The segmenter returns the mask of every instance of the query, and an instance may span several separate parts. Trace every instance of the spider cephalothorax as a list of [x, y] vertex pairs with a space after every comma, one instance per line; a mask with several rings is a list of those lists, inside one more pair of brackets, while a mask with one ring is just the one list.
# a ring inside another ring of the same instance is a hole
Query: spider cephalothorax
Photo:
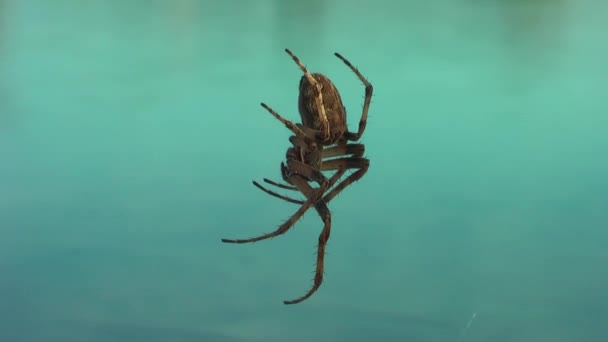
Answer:
[[[311, 74], [291, 51], [286, 49], [288, 53], [303, 72], [299, 88], [299, 110], [302, 124], [295, 124], [284, 118], [265, 104], [260, 104], [295, 134], [289, 139], [293, 146], [287, 150], [285, 163], [281, 163], [281, 176], [288, 184], [281, 184], [265, 178], [265, 182], [280, 188], [299, 191], [306, 197], [306, 202], [281, 195], [262, 186], [254, 181], [254, 185], [269, 194], [287, 201], [301, 205], [300, 209], [275, 231], [257, 237], [246, 239], [221, 239], [227, 243], [246, 243], [267, 239], [284, 233], [292, 227], [295, 223], [310, 207], [314, 207], [324, 223], [324, 227], [318, 239], [316, 271], [313, 286], [302, 296], [294, 300], [284, 301], [285, 304], [296, 304], [308, 298], [320, 287], [323, 279], [325, 248], [331, 232], [331, 214], [327, 205], [333, 198], [345, 188], [362, 177], [366, 173], [369, 166], [369, 160], [362, 157], [365, 149], [364, 144], [347, 142], [358, 140], [364, 132], [373, 90], [372, 86], [349, 61], [337, 53], [334, 54], [349, 67], [365, 85], [365, 97], [362, 114], [357, 132], [348, 131], [345, 111], [339, 92], [330, 79], [322, 74], [316, 73]], [[343, 180], [342, 178], [348, 169], [357, 169]], [[335, 171], [333, 175], [328, 179], [322, 171]], [[310, 186], [310, 182], [318, 183], [317, 189]]]

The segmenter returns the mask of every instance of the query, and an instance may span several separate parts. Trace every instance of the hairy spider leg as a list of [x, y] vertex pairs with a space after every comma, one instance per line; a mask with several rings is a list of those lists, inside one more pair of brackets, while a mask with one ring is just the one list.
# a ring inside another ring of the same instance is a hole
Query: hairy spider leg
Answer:
[[319, 114], [323, 125], [323, 141], [328, 140], [330, 136], [330, 130], [329, 123], [323, 102], [322, 86], [312, 75], [301, 62], [298, 57], [294, 54], [288, 49], [285, 49], [285, 52], [289, 55], [302, 71], [309, 82], [309, 83], [315, 87], [317, 94], [316, 103], [317, 101], [317, 106], [320, 110]]
[[281, 235], [288, 231], [303, 215], [308, 209], [321, 199], [322, 195], [325, 191], [329, 183], [325, 182], [326, 183], [321, 184], [315, 193], [315, 196], [310, 198], [284, 223], [278, 227], [275, 231], [261, 235], [256, 237], [244, 239], [229, 239], [225, 238], [221, 239], [222, 242], [227, 243], [238, 243], [236, 244], [254, 242], [271, 238], [276, 236]]
[[[331, 213], [325, 202], [321, 199], [315, 203], [315, 207], [324, 224], [324, 226], [318, 238], [317, 253], [317, 257], [315, 271], [315, 275], [312, 287], [302, 296], [292, 300], [284, 300], [283, 304], [296, 304], [305, 300], [311, 296], [316, 292], [323, 282], [325, 250], [327, 242], [330, 236], [331, 228]], [[314, 189], [309, 185], [308, 180], [297, 174], [290, 179], [307, 198], [312, 198], [317, 197], [319, 193], [319, 189]]]
[[365, 86], [365, 96], [361, 119], [360, 120], [358, 129], [357, 133], [347, 132], [344, 134], [347, 140], [356, 141], [360, 139], [363, 134], [366, 127], [367, 118], [373, 92], [373, 87], [369, 81], [359, 72], [357, 68], [353, 66], [350, 62], [340, 54], [336, 52], [334, 55], [343, 61], [356, 75], [363, 83]]
[[[319, 201], [329, 186], [329, 181], [322, 173], [322, 172], [296, 160], [287, 160], [287, 167], [282, 163], [280, 168], [287, 170], [286, 177], [288, 177], [292, 185], [294, 179], [299, 179], [298, 177], [312, 180], [318, 183], [319, 187], [309, 196], [307, 196], [307, 200], [296, 213], [274, 231], [260, 236], [246, 239], [222, 239], [222, 242], [229, 243], [243, 243], [254, 242], [274, 237], [283, 234], [290, 229], [305, 212]], [[297, 188], [301, 191], [300, 187]]]
[[302, 129], [295, 124], [289, 120], [283, 117], [267, 105], [265, 103], [261, 103], [261, 106], [264, 108], [272, 115], [286, 126], [290, 130], [299, 137], [305, 140], [307, 143], [312, 144], [314, 139], [306, 134]]

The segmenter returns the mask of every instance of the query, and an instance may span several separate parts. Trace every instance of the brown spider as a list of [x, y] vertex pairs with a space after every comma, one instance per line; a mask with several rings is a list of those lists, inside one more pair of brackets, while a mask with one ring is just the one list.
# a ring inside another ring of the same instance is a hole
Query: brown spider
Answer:
[[[254, 185], [268, 194], [293, 203], [301, 204], [300, 209], [275, 231], [257, 237], [246, 239], [221, 239], [227, 243], [245, 243], [258, 241], [281, 235], [291, 228], [295, 223], [310, 207], [314, 206], [324, 223], [324, 227], [318, 239], [317, 262], [313, 286], [302, 296], [296, 299], [284, 301], [285, 304], [296, 304], [310, 297], [320, 286], [323, 280], [325, 248], [330, 235], [331, 225], [331, 214], [327, 204], [345, 188], [362, 177], [368, 170], [369, 160], [362, 157], [365, 149], [364, 144], [347, 142], [358, 141], [364, 132], [373, 90], [372, 86], [349, 61], [337, 53], [334, 54], [349, 67], [365, 85], [365, 99], [357, 133], [348, 131], [345, 110], [339, 92], [329, 78], [319, 73], [311, 74], [294, 54], [286, 48], [287, 52], [303, 72], [299, 86], [299, 112], [303, 123], [295, 124], [284, 118], [265, 104], [261, 103], [263, 107], [295, 134], [289, 139], [293, 146], [287, 150], [285, 163], [281, 163], [281, 175], [288, 185], [278, 183], [265, 178], [265, 182], [281, 188], [299, 191], [306, 197], [306, 201], [299, 200], [284, 196], [265, 188], [255, 181]], [[343, 180], [338, 182], [348, 169], [358, 169]], [[336, 171], [329, 179], [321, 171]], [[318, 183], [320, 187], [314, 188], [308, 184], [312, 181]]]

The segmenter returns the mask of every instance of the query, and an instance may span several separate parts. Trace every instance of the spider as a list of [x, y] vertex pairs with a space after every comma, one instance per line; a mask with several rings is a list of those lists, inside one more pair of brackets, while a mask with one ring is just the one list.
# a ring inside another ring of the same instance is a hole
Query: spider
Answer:
[[[221, 239], [226, 243], [250, 243], [271, 238], [286, 233], [306, 211], [313, 206], [325, 224], [318, 239], [316, 269], [312, 287], [301, 297], [291, 300], [285, 300], [283, 304], [295, 304], [306, 300], [316, 292], [323, 282], [325, 248], [331, 232], [331, 214], [327, 204], [349, 185], [363, 177], [369, 166], [369, 160], [362, 157], [366, 147], [360, 143], [348, 143], [358, 141], [364, 133], [373, 91], [373, 87], [350, 62], [338, 53], [334, 55], [346, 64], [365, 85], [365, 98], [357, 132], [352, 132], [347, 129], [346, 113], [339, 92], [329, 78], [319, 73], [310, 73], [297, 57], [288, 49], [284, 50], [303, 72], [299, 85], [299, 111], [302, 123], [295, 124], [283, 117], [264, 103], [260, 105], [288, 128], [294, 135], [289, 138], [292, 145], [286, 152], [286, 162], [281, 162], [281, 173], [283, 180], [289, 184], [283, 184], [264, 178], [264, 182], [285, 189], [299, 191], [306, 197], [305, 201], [281, 195], [264, 187], [254, 180], [254, 185], [270, 195], [301, 206], [288, 220], [272, 232], [248, 239]], [[357, 169], [343, 180], [341, 179], [348, 169]], [[322, 171], [334, 171], [333, 175], [328, 179]], [[310, 186], [310, 181], [318, 184], [317, 189]]]

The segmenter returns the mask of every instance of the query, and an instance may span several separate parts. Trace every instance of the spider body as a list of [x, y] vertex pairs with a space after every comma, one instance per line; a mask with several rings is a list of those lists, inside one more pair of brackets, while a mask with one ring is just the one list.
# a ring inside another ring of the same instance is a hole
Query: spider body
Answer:
[[[357, 132], [350, 132], [347, 127], [346, 112], [338, 90], [328, 77], [319, 73], [311, 74], [291, 51], [285, 49], [304, 74], [300, 80], [298, 105], [302, 124], [295, 124], [283, 117], [265, 104], [260, 103], [267, 111], [286, 126], [294, 135], [289, 138], [292, 146], [287, 149], [285, 162], [281, 162], [281, 175], [286, 184], [282, 184], [263, 178], [266, 183], [285, 189], [298, 191], [304, 195], [307, 200], [300, 200], [279, 194], [262, 186], [254, 180], [254, 185], [270, 195], [301, 206], [288, 220], [272, 232], [248, 239], [221, 239], [227, 243], [249, 243], [274, 237], [287, 232], [309, 208], [314, 207], [325, 225], [318, 238], [316, 270], [313, 285], [304, 295], [293, 300], [284, 301], [285, 304], [294, 304], [304, 301], [317, 291], [323, 281], [325, 249], [331, 230], [331, 213], [327, 205], [332, 199], [348, 186], [362, 177], [368, 170], [369, 160], [363, 157], [365, 146], [359, 143], [348, 143], [357, 141], [364, 132], [373, 90], [372, 86], [349, 61], [337, 53], [334, 54], [349, 67], [365, 85], [365, 98], [362, 113]], [[333, 171], [332, 177], [328, 178], [322, 172]], [[356, 170], [342, 179], [347, 170]], [[310, 182], [318, 183], [318, 188], [311, 187]]]

